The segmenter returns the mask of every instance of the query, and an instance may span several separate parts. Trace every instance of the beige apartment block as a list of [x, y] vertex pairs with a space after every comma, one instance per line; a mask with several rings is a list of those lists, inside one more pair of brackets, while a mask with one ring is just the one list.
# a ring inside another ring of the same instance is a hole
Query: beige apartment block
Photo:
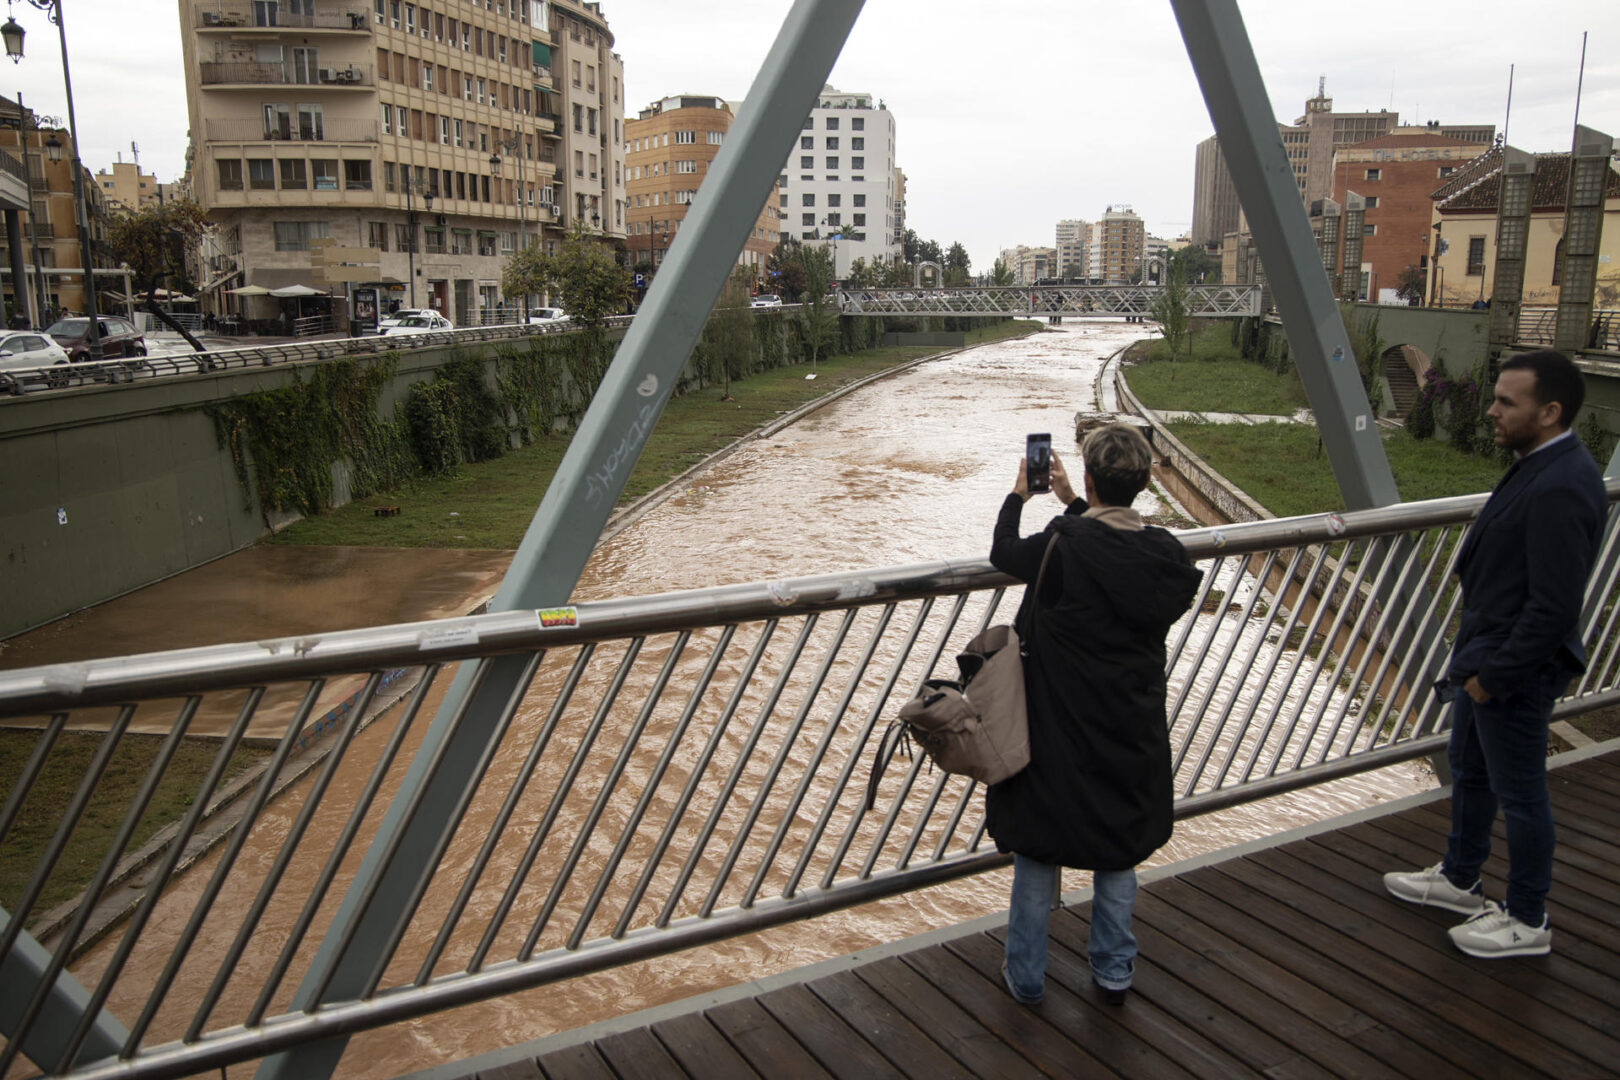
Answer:
[[1145, 254], [1145, 223], [1129, 205], [1110, 205], [1103, 216], [1094, 224], [1091, 263], [1092, 276], [1107, 284], [1128, 284], [1131, 276], [1142, 267]]
[[[599, 5], [568, 0], [433, 0], [427, 4], [394, 0], [181, 0], [180, 11], [192, 146], [189, 160], [191, 193], [219, 228], [204, 258], [209, 278], [200, 284], [213, 311], [239, 311], [232, 287], [306, 285], [340, 296], [356, 284], [382, 284], [384, 303], [437, 308], [461, 326], [487, 317], [503, 300], [499, 284], [505, 261], [522, 244], [556, 245], [576, 223], [614, 243], [623, 237], [623, 71]], [[334, 260], [318, 253], [324, 246], [344, 253]]]
[[138, 163], [119, 160], [110, 169], [96, 172], [95, 183], [110, 210], [136, 210], [174, 200], [178, 195], [178, 185], [160, 183], [153, 174], [141, 172]]
[[[626, 121], [626, 247], [633, 264], [658, 268], [700, 189], [733, 121], [733, 108], [720, 97], [677, 94], [648, 105], [637, 117]], [[763, 277], [766, 262], [779, 243], [781, 230], [777, 185], [773, 185], [769, 198], [757, 218], [737, 262], [752, 269], [756, 280]]]

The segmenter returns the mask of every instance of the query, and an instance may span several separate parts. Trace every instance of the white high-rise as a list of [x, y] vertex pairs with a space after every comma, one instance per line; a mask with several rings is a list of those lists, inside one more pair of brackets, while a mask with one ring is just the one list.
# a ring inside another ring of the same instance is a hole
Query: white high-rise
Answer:
[[829, 247], [834, 255], [837, 276], [842, 280], [858, 258], [869, 264], [898, 258], [895, 126], [892, 114], [868, 93], [842, 93], [827, 85], [803, 125], [798, 142], [780, 174], [781, 235]]

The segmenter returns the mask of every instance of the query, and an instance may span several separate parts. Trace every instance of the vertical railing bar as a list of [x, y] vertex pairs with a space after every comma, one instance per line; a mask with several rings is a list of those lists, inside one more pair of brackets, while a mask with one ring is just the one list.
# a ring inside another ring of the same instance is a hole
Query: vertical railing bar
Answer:
[[[37, 862], [32, 876], [11, 914], [10, 920], [0, 935], [0, 958], [9, 957], [26, 921], [77, 825], [127, 728], [134, 711], [133, 704], [122, 707], [100, 742], [65, 810], [54, 834]], [[67, 714], [62, 713], [52, 725], [58, 735], [64, 725]], [[13, 1033], [13, 1040], [21, 1042], [21, 1031]], [[36, 762], [31, 758], [29, 764], [37, 774]], [[36, 745], [36, 755], [44, 741], [43, 737]], [[37, 765], [44, 764], [41, 757]], [[87, 893], [85, 901], [92, 899]]]
[[[431, 847], [425, 865], [436, 868], [441, 865], [444, 855], [502, 744], [544, 658], [544, 650], [527, 654], [468, 776], [468, 781], [451, 806], [446, 820], [456, 824], [442, 832], [438, 841]], [[416, 911], [431, 884], [432, 873], [425, 873], [414, 883], [377, 953], [377, 962], [361, 986], [359, 1000], [368, 1000], [375, 995], [388, 966], [404, 938]], [[407, 818], [414, 816], [442, 761], [442, 754], [436, 756], [408, 804]], [[487, 657], [479, 666], [474, 683], [469, 687], [464, 703], [474, 699], [490, 665]], [[457, 725], [465, 721], [465, 708], [463, 704], [455, 721]], [[322, 985], [316, 999], [323, 998], [328, 986]], [[440, 744], [445, 749], [453, 740], [447, 740]], [[406, 830], [400, 830], [395, 836], [403, 836]]]
[[[84, 895], [87, 899], [99, 897], [109, 881], [197, 709], [201, 698], [192, 696], [184, 699], [176, 719], [153, 761]], [[14, 1034], [0, 1050], [0, 1077], [5, 1075], [66, 964], [92, 912], [94, 903], [80, 904], [41, 977], [34, 994], [15, 1025]], [[84, 1038], [76, 1033], [69, 1050], [56, 1064], [56, 1071], [66, 1071]], [[127, 705], [121, 708], [117, 723], [121, 730], [126, 728], [135, 706]], [[94, 1023], [99, 1007], [85, 1010], [80, 1025], [87, 1031]]]
[[[894, 865], [898, 869], [906, 869], [920, 844], [922, 835], [937, 808], [944, 797], [952, 775], [941, 773], [939, 781], [925, 799], [923, 805], [904, 839]], [[966, 777], [962, 796], [956, 801], [956, 814], [978, 788], [977, 782]], [[867, 873], [876, 866], [881, 851], [875, 848], [869, 854], [869, 859], [865, 869]]]
[[335, 843], [245, 1021], [247, 1027], [258, 1026], [306, 934], [394, 761], [440, 670], [440, 665], [434, 663], [425, 666], [400, 718], [372, 769], [368, 780]]
[[[584, 734], [542, 822], [536, 834], [543, 844], [584, 764], [588, 759], [646, 639], [638, 637], [631, 641], [609, 690]], [[610, 796], [618, 775], [616, 771], [602, 781], [596, 806], [576, 837], [568, 856], [554, 875], [551, 889], [518, 954], [520, 959], [527, 960], [531, 955], [553, 914], [563, 892], [570, 880], [602, 806]], [[660, 687], [656, 684], [646, 704], [649, 716]], [[625, 737], [627, 746], [634, 740], [634, 730]]]
[[[1594, 563], [1594, 568], [1602, 568], [1604, 572], [1591, 575], [1583, 601], [1583, 610], [1590, 613], [1583, 621], [1581, 636], [1583, 643], [1588, 640], [1602, 613], [1602, 605], [1598, 598], [1608, 598], [1620, 573], [1620, 558], [1616, 558], [1615, 550], [1620, 544], [1620, 523], [1616, 522], [1616, 513], [1611, 506], [1602, 546]], [[1582, 688], [1586, 685], [1583, 677]]]
[[[1612, 640], [1616, 624], [1620, 619], [1620, 601], [1611, 604], [1607, 617], [1603, 619], [1603, 626], [1595, 640], [1591, 636], [1591, 627], [1582, 637], [1583, 642], [1588, 642], [1589, 662], [1577, 685], [1575, 694], [1583, 694], [1591, 687], [1593, 678], [1601, 667], [1609, 667], [1613, 659], [1612, 655], [1601, 665], [1590, 661], [1595, 660], [1602, 654], [1604, 646]], [[1593, 594], [1604, 599], [1593, 605], [1593, 628], [1603, 612], [1603, 603], [1613, 599], [1614, 582], [1613, 577], [1602, 585], [1602, 592]], [[1612, 572], [1620, 575], [1620, 560], [1616, 560]]]
[[[1213, 783], [1214, 790], [1222, 787], [1252, 728], [1256, 713], [1283, 651], [1279, 648], [1273, 648], [1253, 691], [1247, 695], [1247, 706], [1238, 726], [1239, 734], [1234, 737], [1233, 745]], [[1254, 634], [1256, 645], [1246, 666], [1251, 668], [1260, 648], [1276, 622], [1278, 612], [1285, 607], [1288, 588], [1294, 583], [1306, 548], [1296, 547], [1269, 605], [1260, 627]], [[1289, 615], [1282, 627], [1278, 641], [1279, 647], [1298, 620], [1298, 605], [1288, 609]], [[1250, 745], [1247, 761], [1251, 767], [1264, 742], [1258, 741]], [[1236, 702], [1228, 705], [1228, 714]]]
[[[1214, 729], [1209, 735], [1204, 749], [1188, 787], [1189, 794], [1196, 785], [1217, 749], [1245, 685], [1246, 677], [1264, 641], [1263, 633], [1253, 634], [1247, 660], [1242, 663], [1215, 721]], [[1254, 581], [1249, 596], [1238, 616], [1224, 655], [1216, 669], [1223, 673], [1228, 671], [1253, 614], [1254, 608], [1265, 595], [1264, 585], [1276, 562], [1278, 553], [1275, 549], [1267, 552]], [[1204, 714], [1212, 702], [1219, 682], [1219, 678], [1211, 679], [1205, 705], [1199, 711]], [[1228, 752], [1228, 763], [1241, 747], [1241, 736], [1234, 738]]]
[[[1376, 634], [1368, 632], [1369, 622], [1376, 629], [1385, 625], [1392, 606], [1381, 602], [1379, 598], [1390, 595], [1389, 578], [1396, 578], [1396, 588], [1405, 576], [1405, 569], [1410, 566], [1410, 559], [1400, 571], [1395, 570], [1396, 557], [1402, 538], [1399, 534], [1387, 534], [1378, 538], [1385, 545], [1378, 571], [1356, 618], [1347, 646], [1341, 654], [1332, 677], [1333, 684], [1337, 685], [1341, 679], [1349, 678], [1350, 688], [1342, 697], [1334, 720], [1317, 761], [1321, 763], [1327, 760], [1340, 733], [1357, 688], [1365, 685], [1364, 676], [1377, 640]], [[1362, 659], [1352, 666], [1351, 660], [1357, 641], [1364, 642]], [[1329, 710], [1324, 710], [1320, 718], [1326, 720]], [[1376, 619], [1372, 616], [1376, 607], [1378, 611]]]
[[[912, 750], [912, 761], [901, 787], [873, 836], [872, 841], [857, 873], [857, 878], [863, 880], [872, 873], [914, 788], [923, 767], [927, 763], [930, 777], [934, 774], [936, 768], [919, 745]], [[918, 821], [924, 821], [930, 817], [943, 793], [943, 787], [950, 777], [941, 770], [935, 787], [924, 799], [923, 805], [918, 813]], [[823, 887], [829, 887], [832, 881], [830, 874], [836, 867], [829, 867], [829, 875], [823, 878]], [[913, 826], [914, 835], [919, 826]]]
[[191, 1042], [198, 1038], [253, 934], [323, 797], [360, 724], [382, 680], [383, 671], [371, 672], [338, 734], [250, 908], [217, 971], [214, 979], [182, 1041]]
[[1196, 738], [1203, 730], [1209, 707], [1219, 689], [1220, 677], [1231, 657], [1241, 633], [1241, 623], [1231, 631], [1225, 631], [1226, 619], [1232, 594], [1241, 586], [1254, 558], [1254, 553], [1240, 556], [1225, 594], [1212, 615], [1209, 630], [1198, 658], [1178, 697], [1176, 708], [1169, 713], [1181, 720], [1183, 707], [1197, 680], [1192, 676], [1203, 671], [1218, 638], [1223, 636], [1227, 638], [1221, 659], [1216, 661], [1197, 707], [1192, 710], [1182, 745], [1172, 760], [1172, 776], [1179, 775], [1183, 764]]
[[[1307, 606], [1312, 607], [1312, 615], [1301, 632], [1300, 646], [1290, 658], [1281, 686], [1274, 688], [1275, 707], [1270, 710], [1239, 783], [1248, 783], [1264, 754], [1280, 717], [1288, 709], [1288, 692], [1326, 605], [1315, 598], [1314, 590], [1321, 572], [1328, 559], [1328, 544], [1315, 545], [1315, 552], [1310, 569], [1298, 585], [1297, 600], [1292, 609], [1292, 615], [1275, 651], [1263, 685], [1270, 688], [1277, 666], [1288, 651], [1287, 642], [1301, 622], [1301, 616]], [[1285, 746], [1290, 735], [1286, 731], [1281, 738]], [[1256, 709], [1264, 696], [1256, 695]]]
[[[0, 844], [3, 844], [16, 817], [26, 797], [65, 726], [68, 714], [62, 712], [53, 714], [40, 735], [31, 754], [0, 811]], [[8, 955], [7, 949], [0, 949], [0, 956]]]
[[[861, 609], [849, 607], [845, 613], [786, 734], [760, 785], [722, 866], [700, 912], [701, 917], [709, 917], [718, 898], [723, 880], [728, 877], [780, 776], [783, 767], [800, 735], [814, 705]], [[737, 906], [743, 910], [751, 907], [764, 878], [771, 868], [785, 834], [793, 823], [802, 794], [813, 776], [856, 691], [865, 677], [876, 649], [897, 605], [891, 602], [884, 605], [857, 665], [847, 681], [842, 695], [823, 725], [822, 733], [769, 841], [752, 878]]]
[[[662, 696], [690, 638], [691, 632], [690, 628], [680, 631], [623, 744], [574, 842], [558, 880], [572, 877], [573, 869], [595, 829], [614, 789], [623, 775]], [[582, 911], [567, 940], [566, 949], [577, 949], [593, 917], [603, 889], [612, 876], [612, 871], [599, 875], [591, 895], [591, 899]], [[627, 823], [620, 833], [619, 841], [623, 841], [627, 830], [635, 827]], [[656, 782], [650, 781], [643, 789], [644, 796]]]
[[[1213, 614], [1206, 629], [1192, 664], [1188, 666], [1176, 699], [1166, 713], [1178, 723], [1182, 720], [1183, 708], [1192, 693], [1224, 619], [1224, 609]], [[1187, 616], [1195, 624], [1228, 560], [1224, 556], [1214, 560], [1206, 577], [1204, 586]], [[1172, 775], [1177, 774], [1199, 728], [1202, 715], [1195, 713], [1187, 717], [1181, 748], [1172, 760]], [[1184, 635], [1182, 644], [1175, 653], [1167, 654], [1167, 679], [1173, 668], [1176, 659], [1184, 654], [1185, 642], [1191, 639], [1189, 635]], [[1248, 556], [1243, 556], [1243, 564], [1247, 564]]]
[[[1412, 638], [1430, 633], [1444, 589], [1430, 585], [1430, 581], [1438, 581], [1442, 587], [1446, 577], [1436, 578], [1435, 574], [1451, 532], [1448, 527], [1441, 527], [1434, 537], [1434, 547], [1422, 573], [1421, 587], [1429, 591], [1429, 599], [1420, 615], [1409, 627], [1408, 634]], [[1394, 707], [1396, 694], [1392, 693], [1386, 696], [1383, 706], [1373, 718], [1364, 752], [1370, 752], [1379, 745], [1378, 733], [1389, 719]], [[1393, 684], [1396, 688], [1407, 687], [1418, 652], [1407, 651], [1395, 673]], [[1401, 725], [1397, 725], [1383, 745], [1394, 745]], [[1417, 698], [1417, 687], [1410, 687], [1407, 691], [1408, 705]], [[1354, 739], [1350, 751], [1354, 752]], [[1383, 672], [1378, 675], [1381, 682]]]
[[[423, 794], [442, 763], [450, 741], [446, 739], [439, 744], [426, 766], [426, 774], [414, 790], [404, 807], [403, 818], [409, 821], [419, 811]], [[489, 658], [480, 658], [471, 675], [472, 687], [463, 697], [450, 726], [455, 727], [465, 720], [468, 704], [475, 695], [473, 691], [482, 684], [490, 665]], [[332, 965], [319, 975], [313, 992], [306, 997], [305, 1013], [311, 1012], [324, 997], [332, 979], [336, 978], [338, 966]], [[358, 909], [363, 912], [370, 908], [384, 875], [378, 873], [368, 881], [358, 899]], [[381, 856], [384, 865], [391, 863], [405, 834], [406, 829], [396, 829]], [[338, 953], [345, 953], [363, 920], [356, 918], [349, 922], [338, 943]], [[392, 949], [381, 949], [376, 961], [378, 969], [386, 966]]]
[[745, 695], [746, 691], [779, 621], [771, 618], [765, 623], [744, 667], [739, 673], [730, 696], [715, 723], [676, 803], [671, 809], [653, 851], [643, 865], [643, 869], [611, 936], [617, 939], [624, 934], [679, 826], [709, 764]]
[[[1216, 557], [1210, 560], [1208, 570], [1204, 572], [1203, 580], [1198, 593], [1188, 613], [1183, 617], [1181, 628], [1174, 646], [1168, 650], [1166, 676], [1172, 672], [1175, 660], [1181, 655], [1192, 635], [1198, 621], [1197, 617], [1213, 588], [1221, 568], [1224, 564], [1224, 557]], [[1176, 710], [1171, 710], [1170, 714], [1174, 715]]]
[[606, 862], [586, 906], [586, 914], [595, 914], [629, 846], [639, 831], [639, 827], [698, 708], [712, 681], [720, 661], [736, 630], [735, 624], [725, 626], [703, 670], [689, 695], [685, 708], [665, 741], [664, 748], [653, 768], [612, 852]]
[[[1405, 596], [1404, 589], [1421, 548], [1409, 541], [1408, 534], [1390, 535], [1390, 549], [1381, 568], [1380, 579], [1371, 592], [1364, 616], [1377, 604], [1378, 614], [1365, 638], [1362, 657], [1349, 676], [1352, 691], [1344, 695], [1336, 712], [1320, 761], [1324, 761], [1340, 738], [1349, 715], [1356, 688], [1364, 687], [1370, 696], [1376, 693], [1377, 682], [1367, 680], [1367, 672], [1376, 653], [1383, 653], [1383, 660], [1376, 671], [1381, 673], [1390, 656], [1378, 644], [1386, 635], [1398, 601]], [[1404, 547], [1410, 548], [1397, 572], [1392, 570], [1398, 553]], [[1383, 579], [1387, 573], [1394, 573], [1395, 582], [1386, 588]], [[1354, 747], [1355, 738], [1352, 733], [1349, 750]], [[1347, 663], [1351, 650], [1347, 650], [1345, 656]]]
[[[595, 643], [588, 643], [581, 648], [563, 681], [529, 750], [510, 784], [506, 797], [487, 831], [479, 861], [486, 859], [500, 839], [566, 711], [595, 651]], [[468, 966], [469, 973], [478, 971], [504, 923], [542, 846], [543, 837], [532, 835], [495, 909]], [[462, 894], [469, 898], [475, 883], [470, 876], [462, 886]], [[441, 928], [440, 936], [444, 937], [449, 932]]]
[[[836, 799], [830, 797], [824, 804], [781, 893], [785, 899], [796, 894], [799, 884], [818, 850], [837, 807]], [[962, 593], [957, 596], [945, 625], [938, 634], [928, 657], [923, 663], [917, 685], [921, 684], [935, 669], [964, 611], [971, 594]], [[836, 791], [842, 794], [859, 763], [859, 753], [850, 753], [840, 771]], [[1004, 589], [994, 590], [987, 606], [990, 612], [995, 611]], [[919, 630], [930, 611], [932, 599], [919, 612], [918, 624]], [[875, 715], [864, 735], [861, 745], [869, 738], [876, 721]], [[858, 823], [864, 811], [857, 810], [851, 812], [851, 820]], [[849, 831], [846, 827], [845, 838]]]
[[[125, 1044], [124, 1057], [133, 1055], [173, 983], [252, 829], [276, 785], [279, 776], [327, 682], [324, 678], [311, 679], [303, 698], [285, 730], [240, 818], [231, 829], [230, 837], [164, 965]], [[187, 844], [206, 804], [206, 795], [192, 804], [161, 868], [130, 921], [130, 928], [103, 977], [103, 985], [110, 988], [162, 893]], [[263, 695], [264, 689], [255, 687], [244, 704], [238, 720], [216, 758], [207, 780], [216, 784]]]
[[[935, 846], [930, 858], [931, 862], [936, 863], [942, 860], [952, 838], [971, 804], [971, 796], [977, 789], [976, 783], [970, 781], [959, 799]], [[905, 852], [905, 861], [908, 866], [915, 847], [913, 843], [912, 849]], [[913, 830], [920, 840], [921, 829]]]
[[[1362, 553], [1350, 583], [1344, 591], [1344, 601], [1336, 605], [1323, 646], [1323, 651], [1313, 665], [1301, 698], [1302, 708], [1309, 705], [1309, 699], [1321, 676], [1325, 658], [1333, 653], [1336, 641], [1342, 631], [1356, 600], [1362, 593], [1361, 587], [1369, 565], [1373, 562], [1373, 554], [1382, 537], [1369, 537], [1365, 544], [1354, 542], [1347, 544], [1340, 562], [1341, 568], [1349, 565], [1352, 553], [1358, 551]], [[1321, 711], [1310, 722], [1307, 733], [1296, 754], [1291, 769], [1299, 768], [1321, 723]], [[1334, 593], [1324, 594], [1323, 604], [1332, 603]], [[1334, 683], [1331, 678], [1326, 693], [1331, 698]]]
[[[1432, 682], [1426, 681], [1418, 698], [1418, 708], [1408, 708], [1408, 714], [1413, 717], [1413, 730], [1409, 738], [1417, 738], [1423, 729], [1425, 716], [1438, 701], [1438, 690]], [[1441, 631], [1433, 635], [1422, 662], [1422, 670], [1435, 670], [1442, 651], [1448, 651], [1451, 646]], [[1450, 601], [1438, 626], [1443, 627], [1448, 625], [1460, 606], [1461, 600], [1461, 588], [1453, 588], [1450, 592]]]
[[660, 929], [667, 925], [711, 839], [743, 773], [751, 762], [753, 753], [764, 732], [819, 617], [816, 612], [807, 615], [776, 679], [743, 743], [722, 787], [717, 793], [708, 816], [685, 861], [674, 886], [661, 909], [655, 923]]
[[[913, 752], [912, 763], [889, 810], [885, 815], [874, 838], [873, 851], [881, 850], [902, 806], [909, 796], [925, 756], [918, 747]], [[863, 822], [864, 813], [851, 813], [847, 821], [838, 846], [821, 878], [821, 888], [828, 888], [834, 880]], [[991, 624], [1006, 593], [1005, 589], [998, 588], [994, 592], [975, 630], [975, 635], [982, 632]], [[933, 671], [943, 648], [943, 643], [940, 650], [936, 650], [933, 664], [923, 670], [918, 681], [919, 688]], [[870, 871], [871, 860], [877, 856], [871, 854], [860, 876], [865, 877]]]
[[[889, 669], [855, 738], [820, 808], [836, 806], [851, 775], [851, 764], [860, 759], [901, 674], [933, 609], [933, 596], [927, 596], [919, 605], [909, 630], [889, 665]], [[852, 678], [823, 732], [805, 771], [787, 804], [787, 809], [755, 874], [742, 903], [742, 907], [751, 907], [765, 881], [765, 872], [774, 862], [782, 845], [787, 843], [787, 830], [797, 816], [815, 776], [833, 743], [833, 736], [850, 705], [860, 678]], [[826, 815], [819, 812], [799, 854], [812, 850], [820, 836], [817, 826], [826, 821]], [[871, 658], [869, 653], [860, 666], [860, 674], [864, 675]], [[794, 871], [799, 868], [800, 860], [794, 860]]]
[[[1384, 549], [1387, 536], [1368, 537], [1364, 556], [1360, 563], [1351, 589], [1346, 593], [1343, 607], [1336, 615], [1334, 627], [1328, 639], [1330, 643], [1342, 632], [1345, 639], [1344, 647], [1338, 651], [1325, 685], [1326, 700], [1313, 718], [1305, 738], [1295, 753], [1292, 769], [1301, 767], [1332, 706], [1332, 698], [1372, 605], [1370, 600], [1380, 592], [1377, 587], [1389, 562]], [[1368, 568], [1375, 562], [1379, 566], [1368, 589], [1362, 588]], [[1307, 691], [1314, 689], [1325, 665], [1318, 662]], [[1357, 609], [1353, 620], [1349, 614], [1353, 608]]]
[[[1341, 557], [1334, 559], [1331, 552], [1332, 543], [1325, 543], [1320, 546], [1324, 565], [1331, 563], [1332, 568], [1315, 601], [1315, 609], [1302, 641], [1302, 646], [1294, 657], [1280, 691], [1281, 706], [1286, 706], [1288, 696], [1294, 694], [1296, 685], [1302, 674], [1309, 670], [1310, 676], [1305, 686], [1297, 694], [1298, 703], [1267, 768], [1266, 777], [1275, 775], [1306, 716], [1310, 703], [1310, 696], [1321, 662], [1321, 657], [1309, 658], [1309, 646], [1321, 635], [1323, 653], [1330, 649], [1333, 638], [1332, 627], [1340, 612], [1332, 598], [1343, 589], [1347, 591], [1352, 587], [1344, 583], [1351, 561], [1346, 557], [1353, 549], [1353, 542], [1346, 542], [1342, 548]], [[1323, 621], [1329, 624], [1329, 633], [1322, 634]]]

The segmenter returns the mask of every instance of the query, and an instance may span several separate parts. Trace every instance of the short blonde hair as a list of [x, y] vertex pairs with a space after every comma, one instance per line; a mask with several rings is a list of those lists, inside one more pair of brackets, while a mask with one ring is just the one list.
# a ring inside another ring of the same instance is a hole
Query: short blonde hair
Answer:
[[1099, 500], [1110, 505], [1128, 506], [1147, 485], [1152, 465], [1152, 450], [1144, 436], [1133, 426], [1115, 423], [1094, 430], [1086, 438], [1082, 447], [1082, 458], [1086, 474], [1091, 477]]

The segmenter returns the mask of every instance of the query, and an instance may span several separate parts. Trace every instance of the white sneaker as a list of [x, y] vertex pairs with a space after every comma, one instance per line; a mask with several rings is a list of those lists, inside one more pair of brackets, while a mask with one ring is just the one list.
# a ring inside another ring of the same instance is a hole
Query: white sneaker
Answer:
[[1443, 875], [1441, 862], [1420, 871], [1386, 873], [1383, 878], [1386, 890], [1395, 897], [1414, 904], [1437, 907], [1470, 915], [1480, 912], [1487, 902], [1483, 895], [1481, 884], [1477, 880], [1470, 890], [1459, 889]]
[[1448, 931], [1454, 943], [1462, 951], [1472, 956], [1484, 958], [1543, 955], [1549, 953], [1552, 936], [1549, 922], [1544, 915], [1541, 927], [1532, 927], [1520, 921], [1494, 902], [1487, 900], [1483, 911]]

